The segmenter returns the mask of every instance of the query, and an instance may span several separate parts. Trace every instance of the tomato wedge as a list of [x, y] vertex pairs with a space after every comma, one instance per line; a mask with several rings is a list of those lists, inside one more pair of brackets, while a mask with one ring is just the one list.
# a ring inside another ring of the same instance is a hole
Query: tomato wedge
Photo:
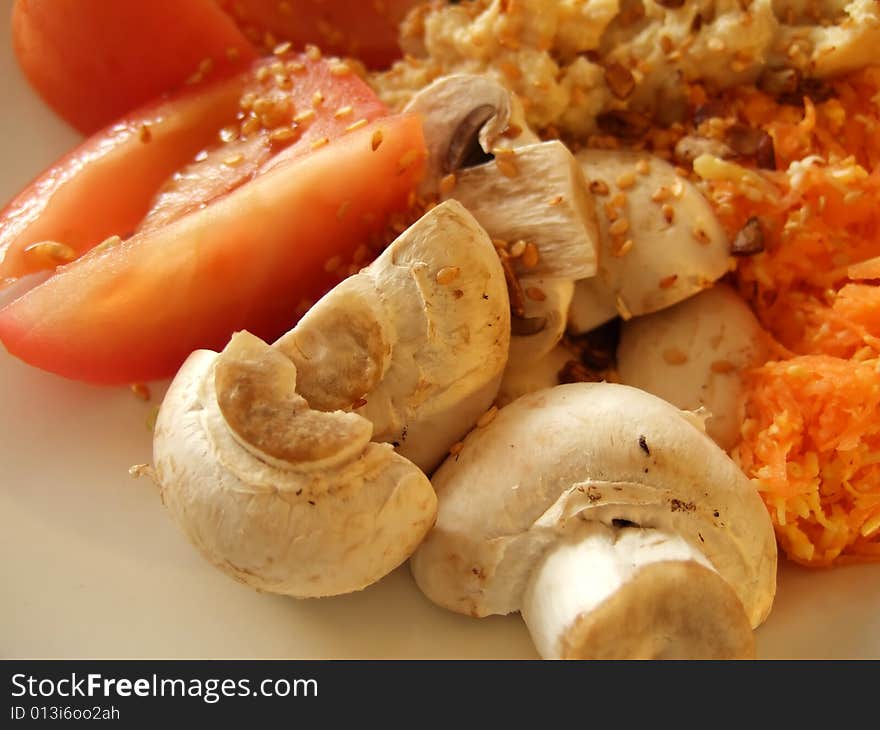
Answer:
[[139, 228], [156, 228], [205, 204], [250, 179], [277, 156], [281, 159], [308, 152], [314, 143], [341, 135], [350, 127], [383, 116], [387, 110], [362, 80], [352, 73], [342, 74], [338, 62], [290, 54], [257, 62], [247, 72], [186, 91], [132, 113], [91, 138], [40, 176], [0, 213], [0, 281], [8, 281], [62, 263], [44, 255], [37, 244], [46, 240], [63, 244], [74, 258], [113, 235], [127, 237]]
[[89, 253], [0, 310], [0, 339], [12, 354], [33, 365], [70, 378], [101, 384], [121, 384], [169, 376], [192, 350], [203, 347], [221, 348], [234, 330], [247, 329], [269, 340], [291, 327], [306, 300], [317, 297], [338, 278], [338, 272], [386, 222], [389, 212], [406, 209], [409, 197], [421, 174], [426, 153], [420, 121], [411, 114], [385, 118], [353, 131], [305, 155], [279, 163], [203, 209], [186, 215], [163, 227], [137, 234], [123, 243]]
[[85, 134], [91, 134], [131, 110], [201, 75], [230, 73], [253, 61], [258, 54], [228, 17], [210, 0], [16, 0], [12, 13], [13, 47], [26, 77], [49, 105], [64, 119]]
[[258, 45], [264, 44], [267, 38], [292, 42], [298, 49], [311, 42], [327, 52], [356, 57], [371, 68], [383, 68], [402, 55], [398, 40], [399, 26], [409, 10], [424, 0], [218, 0], [219, 4], [237, 21], [247, 37]]

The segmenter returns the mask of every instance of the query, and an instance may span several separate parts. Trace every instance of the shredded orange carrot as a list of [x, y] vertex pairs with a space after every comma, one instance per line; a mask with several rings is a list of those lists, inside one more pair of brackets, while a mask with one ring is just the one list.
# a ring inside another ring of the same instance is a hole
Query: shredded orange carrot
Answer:
[[873, 67], [834, 82], [834, 97], [820, 104], [805, 100], [804, 108], [782, 104], [754, 88], [733, 91], [727, 99], [740, 121], [768, 132], [774, 140], [778, 171], [755, 171], [765, 184], [761, 189], [729, 180], [706, 182], [706, 190], [731, 236], [751, 217], [759, 216], [765, 235], [765, 252], [740, 261], [734, 280], [762, 323], [780, 343], [783, 355], [746, 374], [746, 418], [734, 457], [756, 483], [770, 511], [780, 544], [791, 559], [806, 565], [821, 566], [856, 560], [880, 560], [880, 67]]

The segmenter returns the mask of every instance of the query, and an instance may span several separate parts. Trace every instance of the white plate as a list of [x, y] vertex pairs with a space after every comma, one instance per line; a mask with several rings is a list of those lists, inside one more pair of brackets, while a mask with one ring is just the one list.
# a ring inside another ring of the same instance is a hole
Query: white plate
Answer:
[[[162, 389], [155, 385], [151, 405], [137, 400], [128, 389], [101, 389], [73, 383], [30, 368], [0, 352], [0, 657], [46, 657], [535, 658], [534, 650], [518, 615], [477, 620], [442, 611], [420, 595], [405, 567], [359, 595], [316, 601], [300, 601], [259, 594], [230, 580], [203, 561], [172, 525], [151, 482], [128, 477], [128, 466], [150, 460], [150, 436], [145, 422]], [[764, 657], [880, 657], [880, 564], [817, 572], [784, 565], [777, 601], [769, 621], [758, 631], [759, 654]], [[3, 0], [0, 23], [0, 72], [3, 114], [0, 123], [0, 203], [5, 201], [78, 139], [30, 93], [14, 61], [9, 42], [9, 0]]]

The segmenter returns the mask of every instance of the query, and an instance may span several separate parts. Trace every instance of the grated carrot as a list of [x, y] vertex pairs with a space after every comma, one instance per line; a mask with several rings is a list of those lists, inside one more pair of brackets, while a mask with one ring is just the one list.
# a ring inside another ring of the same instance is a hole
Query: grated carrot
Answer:
[[880, 67], [869, 68], [832, 83], [836, 96], [820, 104], [805, 100], [803, 108], [783, 105], [754, 88], [734, 90], [727, 99], [740, 121], [767, 131], [774, 140], [778, 171], [749, 170], [763, 179], [761, 190], [729, 180], [706, 182], [704, 187], [731, 236], [753, 215], [762, 218], [766, 251], [741, 261], [733, 278], [763, 324], [779, 342], [780, 350], [772, 360], [746, 374], [746, 417], [734, 456], [749, 477], [754, 479], [770, 512], [780, 544], [791, 559], [806, 565], [823, 566], [857, 560], [880, 560]]

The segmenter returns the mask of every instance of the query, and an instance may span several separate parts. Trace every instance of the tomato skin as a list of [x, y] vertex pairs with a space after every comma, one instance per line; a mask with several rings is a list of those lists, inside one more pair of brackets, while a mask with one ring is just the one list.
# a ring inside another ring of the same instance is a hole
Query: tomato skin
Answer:
[[[349, 133], [306, 156], [282, 163], [202, 210], [183, 217], [158, 230], [144, 232], [115, 247], [94, 252], [59, 270], [55, 275], [0, 310], [0, 339], [12, 354], [33, 365], [69, 378], [100, 384], [123, 384], [171, 376], [191, 351], [201, 348], [221, 349], [233, 331], [247, 329], [266, 339], [274, 339], [295, 324], [297, 305], [322, 293], [335, 281], [325, 264], [334, 257], [350, 261], [355, 250], [383, 225], [388, 214], [403, 209], [422, 172], [425, 152], [420, 120], [410, 115], [387, 117]], [[377, 129], [382, 131], [382, 144], [375, 145]]]
[[398, 28], [408, 11], [423, 0], [267, 0], [218, 0], [219, 4], [232, 16], [247, 33], [255, 34], [252, 40], [257, 41], [262, 32], [269, 31], [279, 39], [290, 40], [298, 49], [311, 42], [326, 52], [356, 57], [372, 68], [385, 68], [402, 55], [398, 42]]
[[[12, 13], [13, 46], [18, 60], [29, 82], [59, 115], [84, 134], [91, 134], [133, 109], [181, 85], [198, 70], [199, 64], [206, 58], [212, 59], [214, 75], [238, 70], [256, 58], [257, 52], [226, 15], [210, 0], [16, 0]], [[230, 57], [227, 49], [235, 49]]]

